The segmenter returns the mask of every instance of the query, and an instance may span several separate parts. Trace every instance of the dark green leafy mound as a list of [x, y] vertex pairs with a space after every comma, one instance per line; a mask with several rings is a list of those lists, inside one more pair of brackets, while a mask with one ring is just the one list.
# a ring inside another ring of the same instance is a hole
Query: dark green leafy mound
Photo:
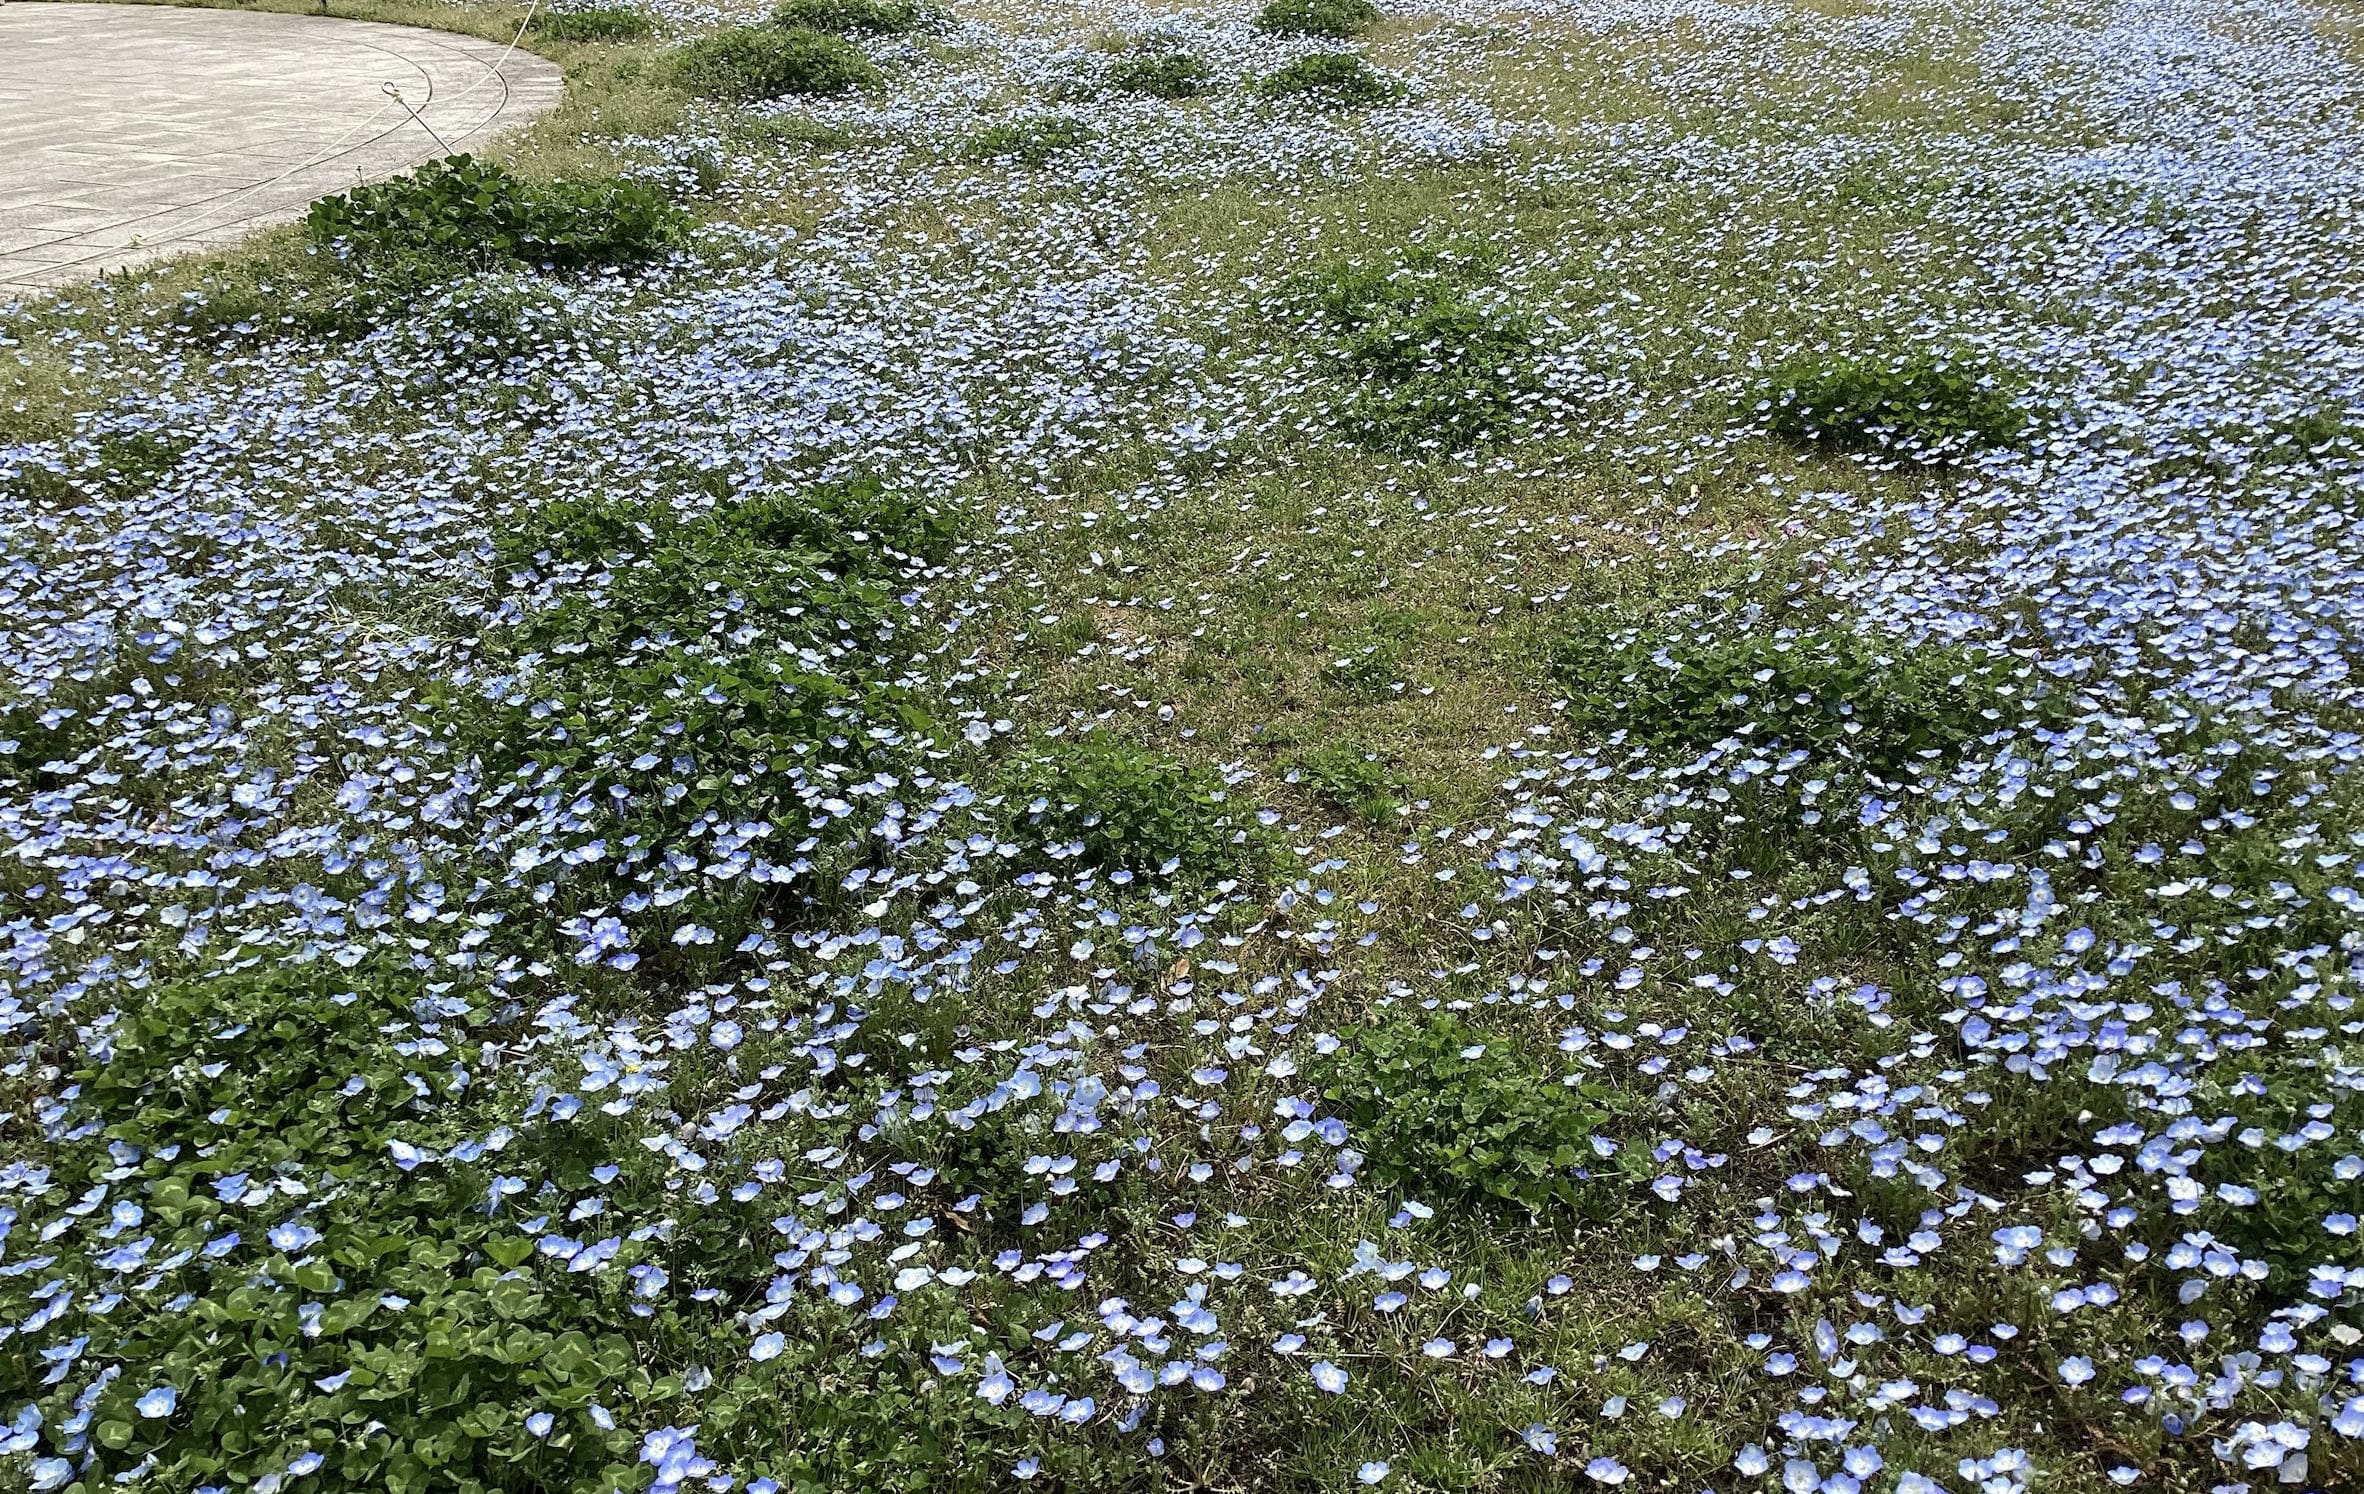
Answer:
[[1213, 89], [1215, 74], [1212, 66], [1194, 55], [1180, 52], [1133, 54], [1120, 60], [1107, 74], [1108, 85], [1118, 91], [1166, 99], [1178, 99], [1196, 96]]
[[1489, 1038], [1448, 1013], [1423, 1021], [1404, 1015], [1355, 1031], [1318, 1073], [1324, 1097], [1368, 1157], [1367, 1174], [1379, 1186], [1429, 1202], [1533, 1212], [1573, 1200], [1584, 1182], [1576, 1172], [1595, 1158], [1590, 1136], [1606, 1117], [1593, 1091], [1568, 1087], [1528, 1062], [1514, 1046]]
[[[290, 969], [243, 978], [162, 983], [145, 992], [113, 1030], [110, 1059], [83, 1079], [90, 1102], [112, 1118], [115, 1138], [146, 1149], [179, 1140], [206, 1154], [189, 1181], [274, 1169], [289, 1163], [338, 1167], [376, 1158], [404, 1116], [427, 1109], [401, 1075], [409, 1068], [376, 1029], [416, 1004], [437, 1008], [411, 976], [369, 972], [357, 977], [341, 971]], [[445, 1023], [456, 1040], [482, 1016], [460, 1001]]]
[[1345, 38], [1358, 34], [1379, 16], [1378, 9], [1367, 0], [1271, 0], [1257, 16], [1257, 28], [1273, 35]]
[[[252, 687], [260, 668], [229, 650], [193, 656], [185, 653], [163, 662], [137, 646], [92, 669], [87, 679], [69, 679], [41, 697], [0, 700], [0, 779], [43, 790], [73, 781], [132, 721], [144, 716], [155, 695], [165, 689], [181, 690], [192, 699], [218, 699]], [[152, 781], [138, 786], [155, 791], [160, 783]]]
[[[975, 1208], [961, 1211], [964, 1227], [974, 1230], [979, 1240], [1018, 1245], [1026, 1238], [1020, 1222], [1029, 1204], [1039, 1197], [1045, 1182], [1040, 1163], [1070, 1145], [1045, 1124], [1045, 1117], [1029, 1116], [1021, 1106], [1010, 1106], [970, 1119], [961, 1115], [935, 1132], [926, 1157], [938, 1172], [937, 1185], [949, 1199], [974, 1199]], [[1121, 1211], [1156, 1210], [1146, 1176], [1130, 1169], [1115, 1179], [1097, 1179], [1089, 1167], [1070, 1174], [1075, 1186], [1061, 1206], [1112, 1224]]]
[[1078, 121], [1062, 118], [1007, 121], [989, 128], [971, 140], [971, 153], [984, 158], [1012, 160], [1031, 166], [1043, 166], [1058, 152], [1073, 148], [1096, 138], [1097, 132]]
[[1600, 623], [1564, 638], [1554, 656], [1555, 674], [1569, 688], [1571, 715], [1603, 732], [1623, 727], [1631, 740], [1690, 753], [1738, 734], [1847, 758], [1891, 774], [1914, 760], [1944, 756], [1998, 729], [2051, 715], [2051, 702], [2032, 702], [2021, 666], [2007, 655], [1939, 645], [1884, 642], [1841, 630], [1707, 639], [1686, 634], [1662, 635]]
[[1370, 107], [1393, 99], [1403, 91], [1401, 84], [1375, 71], [1361, 57], [1351, 54], [1313, 54], [1294, 61], [1259, 81], [1258, 91], [1270, 98], [1303, 100], [1324, 108]]
[[[544, 1294], [534, 1243], [510, 1213], [485, 1209], [489, 1168], [463, 1162], [406, 1170], [395, 1145], [442, 1148], [467, 1138], [455, 1128], [475, 1120], [462, 1076], [491, 1017], [474, 992], [387, 965], [346, 970], [325, 964], [159, 981], [129, 996], [106, 1053], [81, 1076], [82, 1099], [105, 1123], [66, 1145], [58, 1160], [78, 1186], [102, 1173], [146, 1204], [139, 1249], [151, 1282], [104, 1319], [111, 1340], [94, 1352], [147, 1370], [109, 1385], [88, 1410], [102, 1470], [154, 1460], [147, 1473], [163, 1488], [242, 1482], [258, 1448], [317, 1459], [320, 1486], [414, 1491], [495, 1487], [586, 1488], [629, 1468], [633, 1437], [585, 1414], [595, 1402], [621, 1406], [652, 1397], [653, 1379], [626, 1338], [607, 1326], [618, 1318], [623, 1288], [566, 1275], [563, 1290]], [[156, 1383], [179, 1387], [165, 1415], [139, 1401]], [[547, 1436], [527, 1427], [534, 1413], [550, 1414]], [[62, 1392], [47, 1414], [73, 1416]], [[645, 1253], [629, 1244], [618, 1267]]]
[[1455, 278], [1461, 268], [1437, 255], [1396, 270], [1343, 266], [1300, 276], [1283, 289], [1279, 309], [1333, 356], [1351, 385], [1339, 423], [1357, 442], [1375, 449], [1404, 452], [1469, 449], [1496, 433], [1510, 420], [1536, 380], [1532, 327], [1523, 316], [1479, 305], [1468, 298]]
[[1978, 448], [2014, 445], [2030, 424], [2015, 382], [1967, 356], [1919, 351], [1889, 360], [1854, 359], [1794, 365], [1776, 372], [1766, 385], [1762, 405], [1771, 433], [1796, 443], [1842, 449], [1900, 448], [1935, 460]]
[[785, 0], [771, 15], [773, 25], [786, 28], [802, 28], [843, 35], [891, 35], [911, 32], [928, 24], [933, 18], [932, 9], [913, 0]]
[[535, 34], [555, 40], [588, 43], [611, 43], [644, 39], [654, 33], [655, 23], [645, 12], [631, 7], [602, 5], [578, 9], [544, 10], [535, 16], [532, 27]]
[[2327, 456], [2337, 453], [2351, 457], [2364, 445], [2364, 420], [2339, 407], [2321, 407], [2274, 420], [2268, 424], [2268, 457], [2290, 454], [2312, 457]]
[[1394, 822], [1399, 806], [1394, 782], [1376, 758], [1349, 744], [1339, 743], [1303, 752], [1291, 764], [1296, 779], [1334, 807], [1376, 828]]
[[430, 302], [414, 297], [409, 305], [421, 324], [422, 335], [436, 339], [457, 357], [502, 359], [564, 344], [580, 332], [578, 320], [558, 294], [545, 282], [514, 275], [497, 275], [456, 280]]
[[69, 468], [70, 477], [63, 480], [45, 468], [24, 468], [8, 484], [37, 499], [45, 495], [69, 502], [85, 494], [100, 493], [119, 498], [151, 490], [178, 467], [193, 443], [189, 439], [152, 430], [102, 435], [91, 442], [81, 463]]
[[[175, 471], [191, 443], [184, 439], [155, 432], [128, 432], [100, 436], [82, 444], [58, 467], [28, 462], [0, 481], [0, 497], [44, 508], [69, 508], [99, 496], [117, 500], [151, 490]], [[0, 720], [11, 707], [0, 703]], [[78, 681], [58, 682], [69, 686]]]
[[339, 247], [348, 260], [369, 268], [426, 264], [483, 267], [521, 265], [570, 270], [643, 261], [669, 252], [687, 243], [690, 217], [648, 186], [619, 180], [528, 183], [496, 163], [461, 154], [425, 164], [412, 174], [314, 202], [306, 227], [314, 241]]
[[547, 586], [553, 600], [524, 614], [511, 643], [528, 667], [501, 706], [453, 714], [494, 777], [559, 770], [602, 806], [637, 858], [663, 855], [708, 811], [774, 826], [782, 854], [808, 833], [836, 837], [860, 827], [815, 825], [798, 785], [805, 762], [832, 735], [869, 741], [864, 722], [922, 729], [927, 723], [895, 677], [894, 638], [909, 612], [899, 597], [910, 579], [949, 548], [955, 526], [936, 508], [867, 481], [724, 500], [706, 515], [683, 519], [667, 505], [586, 501], [549, 504], [495, 542], [495, 569], [514, 587]]
[[737, 102], [754, 102], [793, 95], [830, 96], [878, 86], [883, 76], [858, 48], [839, 36], [808, 27], [761, 25], [722, 30], [688, 44], [675, 53], [674, 73], [684, 87], [698, 95]]
[[1244, 805], [1234, 802], [1220, 776], [1164, 758], [1144, 749], [1094, 734], [1077, 740], [1052, 742], [1036, 755], [1012, 765], [1005, 782], [1010, 804], [1028, 837], [1048, 847], [1081, 847], [1079, 860], [1098, 868], [1201, 883], [1251, 873], [1265, 848]]

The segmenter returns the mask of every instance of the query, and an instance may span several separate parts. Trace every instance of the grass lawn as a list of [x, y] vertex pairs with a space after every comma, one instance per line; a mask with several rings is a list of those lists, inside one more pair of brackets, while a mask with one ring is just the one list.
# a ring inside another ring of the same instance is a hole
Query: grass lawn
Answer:
[[2364, 54], [2338, 5], [2280, 0], [1230, 5], [800, 1], [766, 12], [339, 1], [336, 12], [524, 39], [568, 68], [568, 104], [486, 158], [358, 192], [242, 247], [0, 309], [0, 1468], [39, 1491], [1647, 1490], [1871, 1494], [2364, 1488], [2364, 711], [2364, 256]]

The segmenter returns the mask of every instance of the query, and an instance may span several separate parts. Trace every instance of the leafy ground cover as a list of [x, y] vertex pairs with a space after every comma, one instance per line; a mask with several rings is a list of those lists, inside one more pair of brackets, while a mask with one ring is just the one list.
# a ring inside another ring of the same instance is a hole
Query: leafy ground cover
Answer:
[[1269, 98], [1308, 101], [1327, 108], [1369, 107], [1396, 97], [1399, 85], [1376, 71], [1361, 57], [1348, 53], [1312, 53], [1297, 58], [1257, 82], [1259, 91]]
[[688, 216], [652, 188], [633, 182], [524, 183], [497, 163], [455, 154], [399, 178], [318, 200], [309, 209], [306, 227], [312, 239], [340, 257], [367, 267], [421, 263], [476, 267], [513, 265], [568, 270], [631, 264], [679, 247], [688, 240]]
[[1122, 91], [1169, 99], [1187, 98], [1208, 91], [1214, 81], [1214, 71], [1208, 63], [1188, 53], [1173, 51], [1149, 51], [1121, 58], [1107, 72], [1109, 86]]
[[1258, 28], [1277, 35], [1349, 37], [1358, 33], [1379, 17], [1378, 9], [1365, 0], [1271, 0], [1257, 15]]
[[879, 71], [857, 48], [838, 35], [801, 24], [772, 24], [725, 28], [694, 39], [683, 46], [674, 65], [680, 84], [695, 94], [735, 102], [759, 102], [794, 95], [831, 95], [879, 84]]
[[559, 41], [606, 43], [642, 40], [654, 34], [656, 21], [646, 12], [632, 7], [591, 5], [573, 8], [544, 10], [533, 15], [531, 26], [540, 35]]
[[[292, 228], [235, 252], [0, 310], [0, 1407], [9, 1477], [41, 1490], [1781, 1489], [1796, 1494], [2353, 1488], [2364, 1476], [2364, 1127], [2359, 455], [2354, 27], [2302, 3], [1916, 5], [1277, 7], [1340, 25], [1265, 24], [1253, 8], [658, 7], [526, 37], [569, 62], [570, 103], [481, 174], [492, 205], [562, 204], [569, 243], [649, 225], [651, 254], [499, 253], [392, 280]], [[437, 172], [371, 196], [393, 237], [479, 202]], [[371, 12], [513, 36], [522, 8], [383, 4]], [[847, 86], [783, 94], [762, 69], [793, 51]]]

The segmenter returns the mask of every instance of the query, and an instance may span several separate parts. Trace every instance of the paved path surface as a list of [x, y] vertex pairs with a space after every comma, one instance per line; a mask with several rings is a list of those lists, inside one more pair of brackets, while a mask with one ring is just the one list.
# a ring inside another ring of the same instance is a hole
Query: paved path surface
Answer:
[[[477, 39], [409, 27], [265, 13], [15, 0], [0, 5], [0, 302], [109, 271], [232, 241], [262, 225], [296, 216], [312, 198], [401, 171], [444, 150], [474, 147], [555, 107], [563, 93], [560, 69], [544, 59]], [[384, 90], [391, 83], [425, 126]]]

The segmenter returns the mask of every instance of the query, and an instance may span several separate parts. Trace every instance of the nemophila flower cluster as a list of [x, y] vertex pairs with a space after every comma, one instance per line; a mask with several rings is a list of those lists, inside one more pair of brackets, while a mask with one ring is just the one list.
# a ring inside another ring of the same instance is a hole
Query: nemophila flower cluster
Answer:
[[[1499, 1478], [1899, 1494], [2070, 1485], [2338, 1488], [2364, 1468], [2364, 1083], [2355, 686], [2363, 404], [2350, 325], [2353, 63], [2294, 6], [1920, 7], [1853, 21], [1783, 8], [1645, 4], [1392, 12], [1355, 43], [1271, 35], [1247, 8], [964, 19], [858, 43], [886, 72], [876, 93], [690, 113], [634, 159], [644, 181], [720, 180], [692, 246], [633, 274], [464, 274], [336, 327], [147, 317], [135, 285], [14, 312], [0, 351], [72, 393], [55, 421], [0, 386], [0, 779], [8, 1150], [0, 1160], [0, 1449], [33, 1488], [752, 1489], [1143, 1485], [1167, 1464], [1246, 1485], [1413, 1488]], [[1476, 695], [1484, 717], [1423, 768], [1326, 738], [1284, 757], [1272, 734], [1321, 690], [1336, 723], [1399, 730]], [[1361, 108], [1274, 97], [1258, 80], [1348, 46], [1389, 84]], [[1782, 378], [1835, 367], [1860, 419], [1840, 443], [1781, 419]], [[1447, 634], [1515, 661], [1510, 685], [1456, 681], [1418, 651], [1436, 591]], [[1319, 649], [1318, 589], [1340, 572], [1405, 602]], [[1180, 55], [1190, 90], [1117, 87], [1120, 57]], [[1246, 631], [1251, 612], [1307, 639], [1301, 675]], [[1012, 121], [1039, 152], [972, 148]]]

